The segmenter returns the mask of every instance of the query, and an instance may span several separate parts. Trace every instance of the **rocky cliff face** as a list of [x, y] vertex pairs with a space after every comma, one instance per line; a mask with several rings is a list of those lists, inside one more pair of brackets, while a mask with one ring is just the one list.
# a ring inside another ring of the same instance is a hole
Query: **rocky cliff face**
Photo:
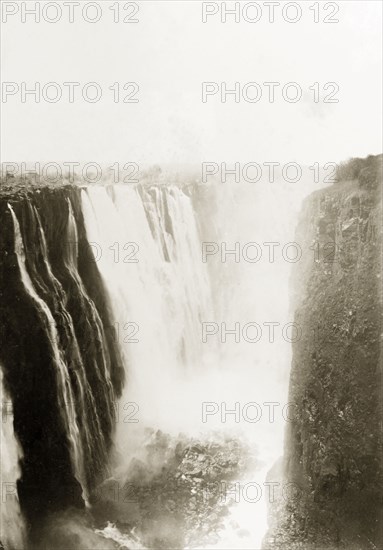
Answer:
[[36, 526], [50, 512], [71, 506], [83, 508], [86, 495], [105, 473], [114, 427], [114, 400], [119, 396], [123, 381], [122, 361], [113, 337], [113, 322], [101, 279], [87, 242], [80, 203], [80, 188], [73, 186], [63, 186], [58, 188], [2, 188], [0, 195], [0, 216], [2, 227], [0, 238], [0, 331], [1, 339], [0, 362], [3, 368], [4, 384], [13, 404], [14, 428], [23, 453], [18, 491], [22, 510], [29, 524]]
[[297, 230], [296, 240], [305, 251], [311, 248], [312, 254], [297, 264], [292, 280], [295, 321], [305, 329], [300, 340], [294, 344], [289, 397], [294, 413], [286, 431], [285, 454], [279, 477], [286, 483], [293, 483], [294, 490], [280, 498], [270, 509], [271, 526], [266, 546], [274, 548], [332, 548], [373, 549], [383, 547], [381, 527], [382, 461], [382, 395], [381, 362], [382, 305], [381, 276], [381, 157], [370, 157], [361, 162], [353, 180], [339, 182], [310, 196], [305, 202]]

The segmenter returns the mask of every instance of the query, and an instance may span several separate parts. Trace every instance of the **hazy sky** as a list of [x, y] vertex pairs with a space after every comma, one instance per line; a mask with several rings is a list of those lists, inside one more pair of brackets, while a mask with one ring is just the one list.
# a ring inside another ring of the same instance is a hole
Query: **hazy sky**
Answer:
[[[37, 83], [58, 82], [64, 96], [58, 103], [36, 102], [29, 95], [23, 104], [20, 93], [8, 96], [2, 106], [2, 161], [130, 161], [156, 163], [216, 161], [276, 161], [324, 162], [381, 152], [381, 39], [382, 5], [380, 1], [341, 1], [337, 24], [314, 23], [313, 2], [301, 2], [302, 19], [294, 24], [282, 20], [281, 7], [276, 7], [274, 23], [269, 23], [267, 8], [258, 1], [263, 16], [258, 23], [236, 22], [232, 16], [223, 24], [219, 13], [202, 23], [202, 3], [198, 1], [155, 1], [139, 2], [139, 23], [113, 23], [112, 2], [101, 1], [102, 17], [94, 25], [83, 20], [81, 13], [69, 24], [67, 7], [58, 23], [36, 22], [29, 16], [25, 23], [21, 21], [22, 2], [1, 2], [10, 5], [17, 5], [19, 11], [3, 25], [2, 50], [2, 80], [32, 87]], [[203, 81], [243, 85], [255, 81], [262, 86], [262, 99], [255, 104], [242, 99], [237, 104], [232, 96], [223, 104], [218, 93], [201, 102]], [[113, 92], [107, 88], [114, 83], [137, 82], [139, 103], [113, 103]], [[313, 103], [313, 92], [308, 89], [315, 83], [335, 82], [339, 87], [336, 97], [340, 103]], [[81, 99], [81, 88], [88, 82], [98, 82], [104, 94], [101, 101], [91, 104]], [[293, 104], [283, 100], [281, 94], [283, 84], [296, 81], [303, 90], [303, 99]], [[263, 82], [281, 82], [274, 103], [269, 103]], [[80, 82], [74, 103], [68, 103], [68, 88], [63, 87], [63, 82]], [[320, 17], [331, 15], [331, 11], [324, 12], [322, 3]]]

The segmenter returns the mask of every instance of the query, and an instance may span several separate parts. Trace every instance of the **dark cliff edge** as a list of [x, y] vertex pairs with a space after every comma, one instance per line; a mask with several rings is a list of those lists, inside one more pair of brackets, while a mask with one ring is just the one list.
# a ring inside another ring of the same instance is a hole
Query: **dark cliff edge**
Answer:
[[63, 400], [60, 396], [60, 379], [49, 320], [42, 305], [28, 293], [22, 280], [16, 254], [15, 226], [9, 206], [13, 209], [19, 223], [25, 254], [26, 268], [38, 297], [48, 306], [57, 328], [57, 350], [69, 374], [70, 385], [73, 396], [76, 422], [79, 428], [78, 440], [83, 452], [84, 471], [83, 488], [89, 493], [105, 475], [115, 426], [115, 401], [120, 395], [124, 380], [122, 360], [114, 337], [112, 316], [104, 286], [87, 241], [81, 207], [81, 189], [72, 185], [38, 188], [11, 186], [0, 189], [0, 334], [1, 338], [0, 361], [4, 377], [4, 384], [13, 402], [14, 429], [23, 453], [18, 491], [21, 507], [34, 539], [34, 532], [48, 514], [72, 507], [84, 510], [84, 495], [74, 471], [68, 426], [65, 422]]
[[306, 328], [299, 341], [294, 344], [289, 392], [290, 412], [285, 437], [284, 459], [269, 474], [271, 479], [279, 481], [287, 490], [269, 505], [269, 531], [263, 547], [273, 549], [383, 549], [382, 526], [382, 381], [381, 347], [382, 325], [382, 266], [381, 209], [382, 156], [355, 159], [341, 167], [338, 183], [314, 193], [305, 200], [296, 233], [296, 239], [305, 251], [311, 248], [312, 253], [296, 264], [292, 277], [292, 291], [295, 321]]

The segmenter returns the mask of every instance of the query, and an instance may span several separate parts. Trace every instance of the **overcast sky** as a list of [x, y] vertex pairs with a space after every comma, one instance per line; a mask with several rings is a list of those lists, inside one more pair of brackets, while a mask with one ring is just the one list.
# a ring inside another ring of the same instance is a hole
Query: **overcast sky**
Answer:
[[[315, 2], [302, 2], [302, 19], [294, 24], [283, 21], [280, 8], [276, 10], [276, 23], [268, 23], [268, 12], [261, 1], [262, 17], [258, 23], [235, 22], [232, 16], [223, 24], [218, 13], [202, 23], [201, 1], [159, 1], [140, 2], [139, 23], [113, 23], [112, 2], [101, 1], [102, 16], [99, 22], [90, 25], [79, 16], [69, 24], [67, 10], [58, 23], [21, 21], [21, 2], [17, 14], [11, 15], [3, 26], [2, 49], [2, 81], [26, 84], [32, 88], [35, 82], [81, 82], [98, 82], [103, 92], [103, 99], [96, 103], [84, 102], [78, 89], [74, 104], [67, 101], [68, 89], [63, 87], [63, 99], [57, 103], [36, 102], [30, 97], [22, 104], [20, 93], [8, 96], [2, 106], [2, 161], [74, 161], [170, 163], [199, 163], [203, 161], [297, 161], [305, 163], [334, 161], [381, 152], [381, 39], [382, 5], [380, 1], [339, 1], [338, 24], [313, 23], [314, 12], [308, 8]], [[203, 103], [201, 91], [203, 81], [227, 84], [257, 82], [262, 86], [263, 94], [259, 102], [234, 101], [232, 96], [223, 104], [218, 93]], [[139, 103], [113, 103], [113, 92], [107, 88], [114, 83], [137, 82]], [[313, 103], [313, 92], [308, 88], [316, 83], [336, 82], [338, 103]], [[283, 100], [280, 91], [285, 83], [296, 81], [303, 89], [303, 99], [293, 104]], [[266, 100], [268, 92], [262, 82], [281, 82], [273, 105]], [[332, 14], [321, 11], [320, 18]]]

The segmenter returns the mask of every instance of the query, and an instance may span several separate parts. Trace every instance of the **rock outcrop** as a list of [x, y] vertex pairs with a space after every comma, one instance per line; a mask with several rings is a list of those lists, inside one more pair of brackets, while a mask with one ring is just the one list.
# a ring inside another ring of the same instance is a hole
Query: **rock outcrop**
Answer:
[[[43, 187], [4, 185], [0, 191], [0, 216], [2, 227], [0, 238], [0, 327], [1, 341], [0, 360], [3, 370], [5, 386], [13, 404], [14, 430], [22, 448], [21, 477], [17, 482], [21, 508], [29, 525], [38, 526], [48, 512], [64, 510], [69, 506], [84, 509], [85, 493], [105, 475], [115, 427], [114, 404], [121, 392], [124, 374], [122, 360], [112, 332], [112, 319], [103, 284], [86, 238], [80, 198], [81, 189], [75, 186]], [[71, 400], [73, 415], [66, 415]], [[20, 264], [25, 264], [24, 278]], [[81, 486], [78, 474], [83, 472]], [[74, 464], [78, 464], [78, 472], [74, 472]]]
[[[295, 413], [286, 431], [285, 454], [280, 475], [284, 482], [293, 483], [296, 488], [294, 495], [275, 502], [270, 509], [270, 528], [265, 547], [283, 549], [303, 548], [308, 549], [375, 549], [383, 547], [381, 515], [382, 505], [382, 398], [381, 343], [382, 328], [381, 229], [381, 156], [354, 160], [342, 166], [339, 182], [312, 195], [305, 201], [295, 240], [305, 249], [313, 252], [296, 265], [292, 278], [293, 302], [295, 321], [306, 329], [293, 347], [289, 400]], [[340, 178], [351, 175], [355, 179], [346, 181]]]

